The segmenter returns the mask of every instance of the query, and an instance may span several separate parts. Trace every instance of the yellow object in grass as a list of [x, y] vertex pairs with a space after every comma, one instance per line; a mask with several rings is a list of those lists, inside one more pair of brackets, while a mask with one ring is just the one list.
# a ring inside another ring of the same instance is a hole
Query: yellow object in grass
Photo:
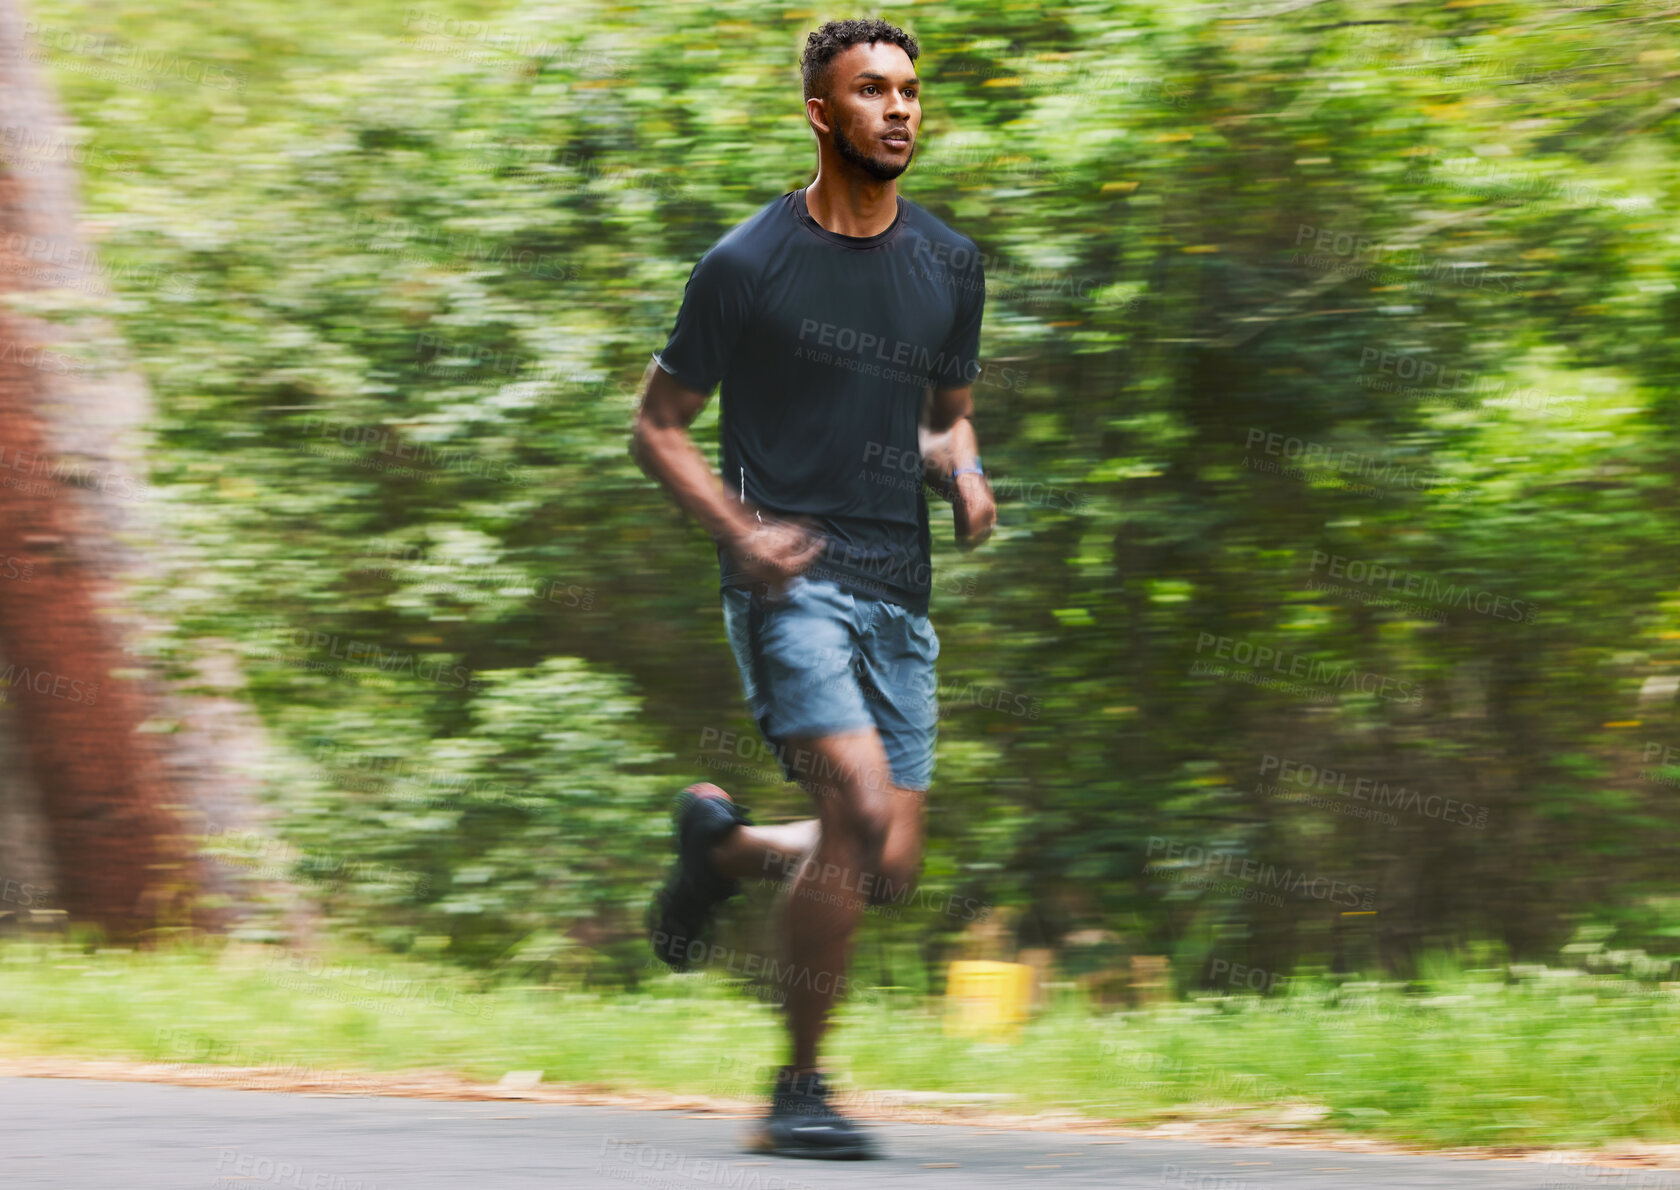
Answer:
[[1027, 1018], [1033, 997], [1034, 968], [1023, 964], [986, 961], [957, 961], [950, 964], [947, 977], [945, 1033], [950, 1036], [969, 1036], [1013, 1040], [1018, 1028]]

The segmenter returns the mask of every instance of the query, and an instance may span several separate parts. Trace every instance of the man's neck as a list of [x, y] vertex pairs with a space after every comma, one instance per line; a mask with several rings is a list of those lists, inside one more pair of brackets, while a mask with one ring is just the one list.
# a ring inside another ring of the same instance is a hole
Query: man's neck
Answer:
[[887, 230], [898, 215], [896, 180], [880, 181], [858, 171], [832, 167], [829, 162], [820, 163], [817, 177], [805, 188], [805, 205], [812, 219], [825, 230], [835, 234], [860, 238], [871, 237]]

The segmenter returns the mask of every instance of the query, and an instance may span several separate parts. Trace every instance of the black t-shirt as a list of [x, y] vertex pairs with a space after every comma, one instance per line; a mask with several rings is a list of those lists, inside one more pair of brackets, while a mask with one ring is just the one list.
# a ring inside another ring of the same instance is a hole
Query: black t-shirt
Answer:
[[[976, 245], [903, 196], [893, 225], [873, 237], [847, 237], [827, 231], [810, 218], [802, 189], [773, 200], [721, 238], [693, 268], [668, 343], [656, 362], [686, 387], [707, 395], [721, 383], [720, 471], [727, 490], [768, 513], [805, 522], [826, 536], [828, 546], [806, 575], [831, 580], [857, 594], [890, 600], [925, 614], [931, 585], [930, 538], [917, 449], [925, 388], [960, 388], [976, 379], [985, 279]], [[720, 547], [721, 580], [726, 587], [751, 582]]]

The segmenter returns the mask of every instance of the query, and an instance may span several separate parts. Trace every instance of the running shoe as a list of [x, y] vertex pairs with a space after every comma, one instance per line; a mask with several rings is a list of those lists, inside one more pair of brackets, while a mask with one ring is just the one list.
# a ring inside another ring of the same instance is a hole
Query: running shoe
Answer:
[[832, 1087], [820, 1071], [795, 1077], [792, 1067], [781, 1067], [777, 1074], [769, 1113], [757, 1123], [748, 1143], [751, 1150], [780, 1156], [840, 1160], [870, 1159], [879, 1156], [875, 1146], [863, 1130], [831, 1105]]
[[735, 827], [752, 821], [746, 809], [735, 804], [728, 794], [714, 785], [700, 782], [685, 789], [677, 801], [675, 824], [677, 858], [663, 887], [658, 891], [648, 913], [649, 938], [656, 956], [677, 971], [685, 971], [704, 954], [703, 937], [719, 905], [739, 893], [739, 882], [721, 877], [710, 866], [707, 853]]

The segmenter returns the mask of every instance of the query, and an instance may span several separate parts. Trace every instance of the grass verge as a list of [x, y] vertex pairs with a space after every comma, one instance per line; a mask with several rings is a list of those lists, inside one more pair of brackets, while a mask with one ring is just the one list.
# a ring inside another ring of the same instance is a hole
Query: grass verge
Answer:
[[[1372, 984], [1296, 986], [1288, 997], [1219, 997], [1125, 1013], [1100, 1013], [1073, 999], [1061, 999], [1024, 1026], [1011, 1042], [946, 1036], [938, 1002], [885, 990], [841, 1006], [829, 1049], [833, 1064], [865, 1100], [870, 1090], [1011, 1093], [1010, 1110], [1054, 1111], [1147, 1125], [1175, 1119], [1225, 1120], [1278, 1128], [1330, 1128], [1425, 1146], [1598, 1145], [1615, 1140], [1680, 1140], [1680, 995], [1638, 981], [1545, 971], [1514, 981], [1503, 972], [1446, 971], [1421, 995]], [[530, 985], [478, 989], [461, 971], [393, 956], [343, 952], [331, 958], [301, 958], [265, 947], [181, 947], [118, 953], [19, 942], [0, 945], [0, 1054], [299, 1068], [320, 1072], [442, 1070], [489, 1082], [512, 1070], [542, 1070], [546, 1081], [757, 1099], [782, 1048], [776, 1009], [706, 977], [658, 976], [640, 994], [597, 994]]]

